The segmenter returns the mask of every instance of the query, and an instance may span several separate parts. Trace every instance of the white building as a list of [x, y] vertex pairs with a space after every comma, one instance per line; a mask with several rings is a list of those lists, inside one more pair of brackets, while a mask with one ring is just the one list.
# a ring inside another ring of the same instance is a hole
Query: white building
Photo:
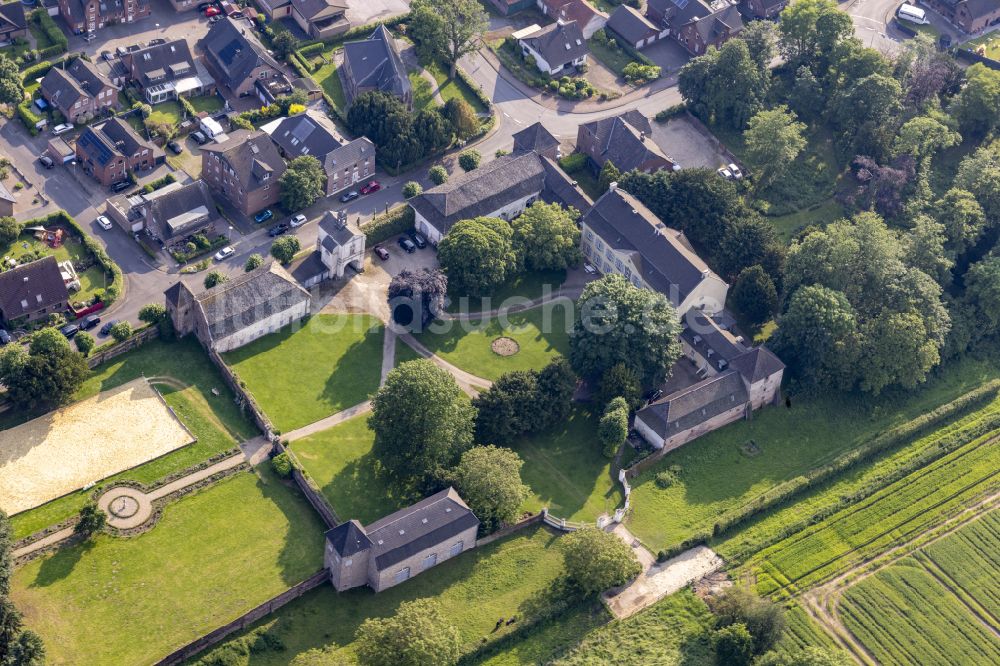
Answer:
[[531, 26], [537, 30], [527, 29], [514, 33], [524, 56], [531, 56], [539, 70], [549, 75], [562, 74], [566, 70], [586, 64], [589, 51], [583, 33], [575, 21], [564, 21], [560, 20], [541, 28]]
[[346, 212], [336, 213], [328, 210], [320, 221], [317, 242], [317, 250], [330, 278], [341, 278], [348, 266], [359, 272], [364, 270], [365, 235], [348, 222]]

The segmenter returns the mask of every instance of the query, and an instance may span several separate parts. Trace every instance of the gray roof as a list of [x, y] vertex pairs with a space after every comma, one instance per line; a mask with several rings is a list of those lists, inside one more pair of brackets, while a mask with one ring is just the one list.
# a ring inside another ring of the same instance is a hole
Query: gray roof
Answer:
[[545, 188], [542, 193], [543, 199], [551, 203], [557, 203], [566, 207], [573, 207], [583, 215], [587, 214], [593, 205], [593, 201], [556, 163], [548, 157], [543, 156], [541, 160], [545, 171]]
[[527, 152], [500, 157], [475, 170], [458, 176], [443, 184], [430, 189], [410, 200], [410, 205], [444, 235], [458, 221], [489, 214], [512, 202], [542, 192], [545, 186], [545, 172], [538, 154]]
[[737, 371], [729, 370], [664, 397], [637, 412], [636, 417], [644, 422], [661, 437], [668, 438], [679, 432], [683, 432], [735, 407], [746, 406], [749, 400], [749, 395], [743, 380]]
[[165, 43], [144, 47], [125, 56], [130, 60], [134, 76], [143, 86], [147, 86], [196, 75], [196, 66], [187, 41], [183, 39], [177, 39]]
[[[711, 316], [692, 308], [684, 318], [684, 327], [680, 336], [688, 345], [704, 358], [710, 361], [717, 370], [725, 369], [736, 358], [748, 352], [750, 350], [728, 330], [722, 326]], [[724, 361], [725, 365], [719, 367], [719, 361]]]
[[233, 19], [225, 18], [212, 25], [202, 42], [206, 55], [215, 65], [224, 78], [224, 83], [232, 89], [247, 79], [256, 67], [266, 65], [281, 73], [281, 67], [266, 50], [246, 23], [237, 24]]
[[87, 92], [90, 96], [95, 97], [106, 87], [113, 87], [111, 81], [101, 73], [95, 65], [81, 57], [73, 61], [66, 69], [67, 73], [77, 81], [83, 90]]
[[599, 166], [609, 160], [623, 173], [637, 168], [651, 160], [664, 161], [663, 168], [673, 168], [674, 163], [651, 138], [651, 127], [648, 119], [639, 112], [632, 110], [618, 116], [614, 116], [582, 124], [578, 130], [578, 144], [582, 143], [579, 135], [585, 133], [592, 135], [596, 154], [589, 155]]
[[742, 17], [737, 6], [731, 5], [716, 12], [705, 18], [693, 19], [688, 23], [693, 22], [696, 30], [707, 45], [713, 43], [719, 35], [725, 33], [727, 28], [730, 34], [739, 33], [743, 28]]
[[27, 29], [27, 23], [25, 15], [24, 6], [21, 2], [11, 2], [0, 5], [0, 32], [7, 33]]
[[659, 31], [655, 25], [634, 8], [623, 4], [614, 11], [607, 22], [606, 27], [621, 35], [629, 44], [634, 44], [643, 39], [657, 35]]
[[265, 132], [259, 131], [239, 130], [229, 133], [227, 141], [217, 144], [208, 144], [201, 147], [202, 152], [218, 153], [236, 173], [236, 178], [247, 192], [275, 181], [286, 171], [286, 166], [277, 148]]
[[364, 527], [356, 520], [352, 519], [329, 530], [325, 533], [325, 538], [330, 544], [340, 557], [350, 557], [369, 548], [373, 545], [365, 532]]
[[343, 145], [344, 140], [322, 120], [318, 112], [310, 110], [304, 113], [279, 119], [262, 127], [285, 154], [292, 158], [304, 155], [311, 155], [322, 161], [326, 154]]
[[541, 153], [548, 149], [560, 146], [560, 141], [544, 127], [541, 122], [536, 122], [530, 126], [514, 134], [513, 137], [514, 142], [513, 147], [514, 152], [523, 151], [533, 151]]
[[129, 124], [117, 118], [112, 118], [102, 123], [87, 127], [77, 140], [77, 144], [86, 154], [89, 158], [102, 165], [106, 165], [116, 157], [130, 157], [144, 149], [152, 151], [154, 155], [158, 150], [155, 145], [138, 135]]
[[542, 56], [549, 65], [553, 67], [566, 64], [589, 53], [586, 43], [581, 30], [575, 21], [563, 22], [558, 21], [544, 27], [527, 37], [520, 40]]
[[762, 380], [784, 370], [785, 364], [775, 355], [765, 347], [756, 347], [733, 359], [729, 366], [736, 370], [748, 381], [752, 384]]
[[16, 199], [7, 187], [7, 186], [0, 181], [0, 199], [8, 201], [12, 203], [16, 203]]
[[205, 226], [219, 215], [209, 187], [204, 181], [199, 179], [158, 196], [149, 198], [150, 216], [157, 225], [165, 238], [177, 237]]
[[67, 301], [68, 293], [61, 276], [55, 256], [50, 255], [41, 259], [21, 265], [0, 274], [0, 312], [6, 320], [13, 320], [31, 313]]
[[199, 294], [195, 297], [208, 328], [211, 340], [223, 339], [275, 314], [285, 311], [309, 299], [309, 295], [287, 271], [274, 261], [266, 261], [263, 265], [252, 271], [239, 276]]
[[319, 20], [336, 16], [343, 14], [348, 7], [347, 3], [342, 0], [291, 0], [291, 4], [294, 9], [308, 21]]
[[411, 506], [384, 517], [365, 527], [366, 536], [372, 541], [372, 550], [377, 570], [381, 571], [429, 548], [437, 546], [471, 528], [477, 528], [480, 522], [454, 489], [448, 488], [424, 499]]
[[87, 94], [75, 79], [62, 69], [57, 67], [52, 67], [42, 80], [41, 89], [46, 99], [58, 107], [66, 109], [73, 107], [76, 101], [85, 98]]
[[367, 137], [360, 137], [349, 142], [327, 154], [322, 161], [324, 168], [327, 173], [331, 173], [341, 166], [354, 164], [360, 161], [366, 156], [370, 156], [374, 162], [375, 146]]
[[343, 45], [343, 58], [348, 67], [343, 72], [353, 78], [355, 85], [360, 88], [374, 88], [401, 97], [410, 92], [410, 82], [392, 36], [381, 23], [366, 40], [347, 42]]
[[665, 16], [667, 25], [677, 28], [693, 20], [702, 18], [711, 14], [713, 9], [703, 0], [647, 0], [647, 9], [654, 10]]
[[703, 279], [714, 274], [708, 266], [687, 244], [682, 232], [665, 226], [645, 205], [619, 187], [609, 191], [599, 198], [584, 219], [584, 223], [596, 233], [612, 248], [629, 254], [644, 282], [667, 297], [672, 299], [672, 288], [676, 288], [678, 302], [682, 301]]
[[348, 223], [346, 212], [337, 213], [328, 209], [319, 223], [321, 242], [327, 250], [333, 252], [337, 247], [346, 245], [362, 235], [354, 226]]

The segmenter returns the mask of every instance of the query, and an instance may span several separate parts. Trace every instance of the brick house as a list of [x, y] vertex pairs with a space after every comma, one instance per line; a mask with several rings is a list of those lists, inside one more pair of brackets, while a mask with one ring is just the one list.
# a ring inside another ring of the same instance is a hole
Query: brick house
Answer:
[[537, 0], [537, 8], [544, 15], [556, 21], [567, 22], [575, 22], [586, 39], [590, 39], [597, 30], [604, 28], [608, 20], [608, 14], [598, 10], [588, 0]]
[[371, 91], [381, 91], [399, 98], [408, 108], [412, 109], [412, 91], [406, 69], [401, 59], [393, 37], [381, 23], [367, 39], [345, 42], [344, 47], [343, 63], [340, 72], [343, 78], [345, 95], [348, 107], [359, 94]]
[[52, 67], [42, 80], [40, 88], [42, 96], [57, 109], [72, 123], [85, 122], [105, 112], [119, 108], [118, 94], [119, 89], [91, 63], [82, 58], [78, 58], [64, 68]]
[[580, 125], [578, 129], [577, 142], [577, 151], [588, 156], [591, 168], [598, 173], [606, 161], [610, 161], [623, 173], [634, 170], [650, 173], [663, 169], [673, 170], [676, 165], [671, 158], [667, 156], [651, 138], [652, 129], [648, 119], [639, 112], [632, 110], [617, 116], [605, 118]]
[[718, 47], [741, 32], [743, 28], [743, 21], [737, 5], [730, 0], [691, 0], [687, 1], [663, 0], [647, 0], [646, 17], [657, 27], [669, 30], [669, 34], [690, 53], [696, 56], [704, 54], [709, 46]]
[[990, 26], [1000, 24], [1000, 0], [928, 0], [927, 4], [961, 30], [969, 34], [975, 34], [981, 32]]
[[23, 4], [19, 2], [13, 2], [0, 5], [0, 41], [8, 42], [18, 38], [25, 39], [29, 32]]
[[347, 31], [350, 27], [350, 22], [345, 15], [348, 5], [344, 0], [290, 0], [290, 15], [302, 30], [314, 40], [325, 40], [330, 39]]
[[266, 133], [262, 131], [238, 130], [229, 134], [229, 138], [221, 143], [202, 146], [202, 178], [215, 192], [243, 214], [249, 216], [276, 203], [280, 197], [280, 188], [277, 181], [287, 168], [277, 148]]
[[649, 19], [628, 5], [620, 5], [614, 12], [608, 20], [606, 28], [614, 33], [622, 40], [634, 49], [641, 49], [651, 45], [667, 35], [669, 31], [652, 23]]
[[69, 295], [56, 258], [50, 255], [38, 260], [18, 266], [10, 270], [0, 273], [0, 320], [4, 325], [11, 326], [15, 323], [36, 321], [56, 312], [62, 312], [67, 307]]
[[769, 19], [775, 19], [787, 5], [787, 0], [743, 0], [743, 9], [744, 13], [753, 18], [758, 20]]
[[72, 32], [76, 34], [91, 33], [108, 25], [119, 23], [130, 23], [149, 16], [151, 12], [150, 0], [117, 0], [113, 3], [99, 0], [58, 0], [59, 14]]
[[183, 39], [177, 39], [131, 51], [121, 57], [121, 61], [127, 72], [127, 78], [141, 89], [148, 104], [155, 104], [182, 96], [190, 96], [207, 94], [213, 92], [215, 88], [212, 78], [193, 57], [187, 41]]
[[166, 159], [163, 151], [137, 134], [129, 124], [118, 118], [113, 118], [103, 123], [87, 127], [76, 141], [76, 158], [83, 171], [95, 179], [105, 187], [126, 179], [128, 172], [147, 171]]
[[272, 80], [285, 80], [281, 66], [266, 50], [247, 23], [224, 18], [213, 25], [200, 43], [204, 53], [205, 64], [217, 84], [229, 90], [234, 96], [241, 97], [255, 94], [260, 96]]

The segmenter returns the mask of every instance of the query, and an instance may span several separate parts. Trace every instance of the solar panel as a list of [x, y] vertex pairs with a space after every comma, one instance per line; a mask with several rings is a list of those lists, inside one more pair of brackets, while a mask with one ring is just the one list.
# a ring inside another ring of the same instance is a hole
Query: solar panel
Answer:
[[689, 0], [672, 0], [673, 4], [680, 9], [681, 9], [685, 8], [688, 4]]

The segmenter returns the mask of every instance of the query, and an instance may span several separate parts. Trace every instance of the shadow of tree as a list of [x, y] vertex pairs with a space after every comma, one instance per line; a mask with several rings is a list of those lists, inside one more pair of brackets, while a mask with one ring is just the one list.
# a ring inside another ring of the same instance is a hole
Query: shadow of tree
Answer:
[[94, 548], [94, 538], [84, 542], [60, 548], [51, 555], [44, 557], [31, 587], [47, 587], [68, 577], [83, 557]]

